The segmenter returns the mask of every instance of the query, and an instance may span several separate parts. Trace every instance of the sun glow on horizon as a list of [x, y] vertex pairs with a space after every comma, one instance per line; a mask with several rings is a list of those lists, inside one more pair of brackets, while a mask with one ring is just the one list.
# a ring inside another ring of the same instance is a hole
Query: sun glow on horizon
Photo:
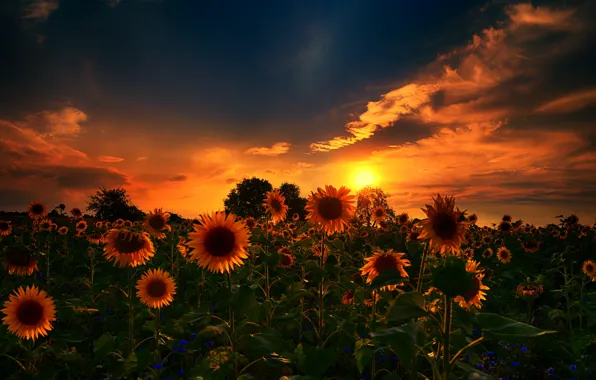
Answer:
[[375, 184], [376, 178], [374, 174], [371, 170], [367, 169], [361, 169], [356, 171], [353, 177], [353, 181], [354, 185], [357, 190], [365, 187], [371, 185]]

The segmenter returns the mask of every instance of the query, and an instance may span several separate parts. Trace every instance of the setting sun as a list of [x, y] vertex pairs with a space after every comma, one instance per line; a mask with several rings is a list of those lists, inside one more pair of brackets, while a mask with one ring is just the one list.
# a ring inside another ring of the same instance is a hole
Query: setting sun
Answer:
[[353, 179], [355, 187], [358, 189], [371, 185], [375, 183], [375, 176], [372, 172], [372, 171], [365, 169], [356, 172]]

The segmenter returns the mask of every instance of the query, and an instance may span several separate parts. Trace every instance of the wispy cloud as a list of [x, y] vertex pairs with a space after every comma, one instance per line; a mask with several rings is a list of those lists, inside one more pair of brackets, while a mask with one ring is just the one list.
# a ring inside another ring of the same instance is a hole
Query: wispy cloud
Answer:
[[168, 181], [175, 182], [182, 182], [187, 180], [188, 178], [188, 176], [184, 175], [180, 174], [182, 175], [177, 175], [169, 178]]
[[567, 113], [583, 109], [591, 105], [596, 104], [596, 89], [587, 90], [568, 94], [544, 104], [537, 108], [535, 112], [544, 113]]
[[34, 20], [47, 20], [52, 13], [59, 7], [59, 0], [34, 0], [30, 1], [23, 1], [24, 7], [22, 15], [23, 19]]
[[287, 153], [290, 150], [291, 144], [287, 142], [280, 142], [273, 144], [272, 148], [264, 147], [254, 147], [249, 149], [244, 152], [245, 154], [254, 155], [272, 156], [276, 156]]
[[109, 163], [116, 163], [124, 161], [124, 158], [117, 157], [113, 156], [99, 156], [98, 159], [100, 162]]
[[509, 8], [508, 13], [513, 27], [525, 25], [532, 25], [560, 29], [565, 29], [572, 25], [572, 17], [575, 11], [570, 9], [564, 10], [559, 10], [543, 7], [535, 7], [528, 3], [524, 3]]
[[81, 129], [80, 123], [88, 120], [88, 116], [80, 110], [71, 106], [67, 106], [59, 110], [53, 111], [43, 111], [25, 118], [24, 122], [17, 122], [17, 124], [26, 126], [30, 128], [34, 128], [42, 133], [52, 137], [75, 137], [80, 133]]

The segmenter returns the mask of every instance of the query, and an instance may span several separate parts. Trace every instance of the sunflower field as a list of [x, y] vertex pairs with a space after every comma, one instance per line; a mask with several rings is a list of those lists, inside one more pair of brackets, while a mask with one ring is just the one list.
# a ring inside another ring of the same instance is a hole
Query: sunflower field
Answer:
[[144, 222], [91, 220], [83, 217], [80, 209], [71, 209], [71, 217], [60, 220], [49, 219], [44, 202], [32, 201], [27, 219], [0, 222], [0, 252], [3, 261], [1, 298], [0, 359], [1, 379], [217, 379], [260, 380], [371, 379], [592, 379], [596, 374], [596, 226], [582, 225], [575, 215], [541, 228], [504, 216], [499, 226], [479, 227], [476, 216], [456, 207], [454, 198], [437, 196], [423, 210], [427, 218], [412, 220], [406, 213], [392, 217], [381, 206], [375, 209], [370, 222], [354, 217], [354, 197], [347, 188], [324, 187], [309, 195], [306, 221], [288, 213], [283, 195], [272, 190], [263, 201], [268, 216], [259, 221], [220, 211], [175, 224], [161, 208], [149, 213]]

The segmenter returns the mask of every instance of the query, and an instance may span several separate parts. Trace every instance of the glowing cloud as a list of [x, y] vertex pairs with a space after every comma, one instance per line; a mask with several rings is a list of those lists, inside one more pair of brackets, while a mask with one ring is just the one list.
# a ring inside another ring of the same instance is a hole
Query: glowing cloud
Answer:
[[272, 148], [262, 147], [254, 147], [249, 149], [244, 152], [245, 154], [254, 155], [272, 156], [276, 156], [287, 153], [290, 150], [291, 144], [286, 142], [280, 142], [273, 144]]
[[569, 94], [549, 102], [537, 108], [535, 112], [544, 113], [566, 113], [576, 111], [585, 108], [590, 105], [596, 103], [596, 89], [592, 89], [590, 90]]
[[124, 159], [119, 157], [109, 156], [99, 156], [98, 159], [100, 162], [111, 163], [116, 163], [124, 161]]

